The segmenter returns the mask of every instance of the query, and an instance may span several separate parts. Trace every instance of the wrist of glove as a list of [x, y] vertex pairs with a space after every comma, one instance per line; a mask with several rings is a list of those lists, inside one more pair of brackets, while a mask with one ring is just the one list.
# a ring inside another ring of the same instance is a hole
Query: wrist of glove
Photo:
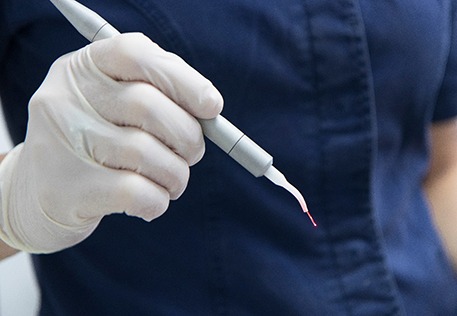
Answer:
[[149, 221], [161, 215], [168, 207], [169, 201], [178, 198], [186, 187], [189, 175], [189, 167], [200, 160], [204, 151], [203, 134], [196, 118], [214, 118], [222, 109], [222, 98], [212, 84], [177, 56], [165, 51], [140, 34], [124, 34], [114, 38], [93, 43], [76, 52], [63, 56], [54, 63], [42, 85], [31, 99], [29, 106], [29, 118], [26, 140], [11, 151], [0, 165], [1, 201], [0, 238], [12, 247], [34, 253], [49, 253], [69, 247], [87, 238], [106, 214], [123, 213]]
[[[62, 223], [54, 219], [47, 214], [46, 210], [40, 207], [40, 202], [37, 195], [32, 193], [31, 187], [39, 185], [39, 183], [24, 183], [17, 181], [21, 179], [16, 168], [24, 166], [21, 160], [21, 155], [24, 145], [23, 143], [18, 145], [11, 151], [7, 155], [0, 166], [0, 190], [2, 215], [0, 219], [0, 239], [13, 248], [31, 253], [46, 253], [61, 249], [62, 245], [69, 246], [76, 244], [89, 236], [98, 224], [101, 218], [94, 218], [84, 221], [74, 221], [68, 224]], [[53, 194], [59, 194], [57, 187]], [[31, 177], [31, 181], [36, 180]], [[42, 230], [46, 230], [44, 234]]]

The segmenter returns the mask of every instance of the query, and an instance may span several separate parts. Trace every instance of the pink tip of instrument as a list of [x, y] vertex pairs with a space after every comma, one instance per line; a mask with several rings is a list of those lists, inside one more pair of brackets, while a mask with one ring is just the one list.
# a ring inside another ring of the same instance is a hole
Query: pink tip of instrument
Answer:
[[270, 166], [268, 170], [266, 171], [265, 176], [277, 185], [282, 187], [290, 192], [298, 201], [302, 209], [308, 216], [314, 227], [317, 227], [317, 225], [313, 218], [308, 209], [305, 201], [302, 195], [294, 186], [290, 184], [282, 173], [273, 166]]

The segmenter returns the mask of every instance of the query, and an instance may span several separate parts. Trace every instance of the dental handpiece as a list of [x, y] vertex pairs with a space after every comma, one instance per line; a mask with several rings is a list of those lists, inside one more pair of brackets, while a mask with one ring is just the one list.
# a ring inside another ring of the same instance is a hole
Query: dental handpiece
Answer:
[[[264, 176], [277, 185], [284, 188], [294, 195], [299, 202], [303, 210], [308, 216], [314, 226], [317, 226], [313, 218], [309, 212], [304, 199], [300, 192], [288, 182], [282, 173], [273, 166], [273, 157], [222, 116], [218, 115], [215, 119], [199, 119], [204, 135], [247, 170], [256, 177]], [[78, 32], [91, 42], [112, 37], [121, 33], [112, 26], [98, 14], [74, 0], [50, 0], [53, 4], [75, 28]]]

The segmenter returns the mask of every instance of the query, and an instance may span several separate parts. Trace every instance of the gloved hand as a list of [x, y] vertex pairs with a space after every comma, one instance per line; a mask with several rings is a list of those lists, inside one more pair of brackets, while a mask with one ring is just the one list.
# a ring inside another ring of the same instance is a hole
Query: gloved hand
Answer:
[[177, 56], [164, 51], [141, 34], [124, 34], [113, 38], [93, 43], [78, 51], [63, 56], [53, 64], [46, 79], [30, 101], [28, 129], [25, 141], [10, 152], [0, 166], [1, 213], [0, 220], [0, 238], [12, 247], [34, 253], [49, 253], [72, 246], [86, 238], [97, 226], [103, 216], [114, 213], [125, 213], [149, 221], [161, 215], [168, 208], [169, 200], [177, 199], [185, 189], [189, 175], [189, 167], [200, 160], [204, 152], [204, 143], [201, 128], [196, 118], [214, 118], [222, 109], [222, 97], [211, 83]]

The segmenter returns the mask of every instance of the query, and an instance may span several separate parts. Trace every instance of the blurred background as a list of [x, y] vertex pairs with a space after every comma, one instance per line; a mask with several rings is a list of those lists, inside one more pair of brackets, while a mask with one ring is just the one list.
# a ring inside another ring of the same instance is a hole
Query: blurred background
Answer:
[[[19, 253], [0, 262], [0, 316], [31, 316], [36, 315], [39, 301], [39, 295], [38, 290], [31, 264], [30, 256], [24, 253]], [[7, 133], [0, 105], [0, 153], [6, 152], [12, 148], [12, 144]]]

